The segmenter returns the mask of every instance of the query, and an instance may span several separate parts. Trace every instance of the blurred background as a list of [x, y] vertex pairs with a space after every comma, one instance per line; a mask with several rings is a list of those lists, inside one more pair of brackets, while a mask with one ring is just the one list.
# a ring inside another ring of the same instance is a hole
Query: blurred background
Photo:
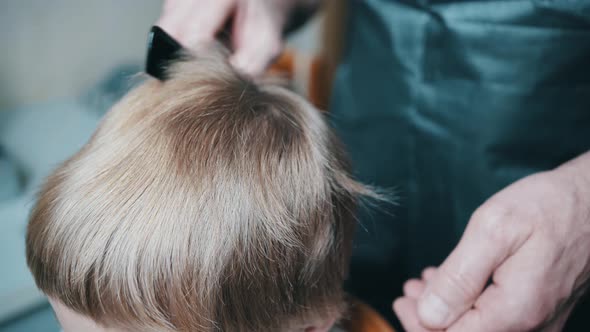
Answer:
[[[58, 331], [59, 327], [44, 297], [36, 289], [25, 263], [24, 238], [27, 216], [34, 201], [34, 194], [42, 179], [60, 162], [67, 158], [84, 144], [91, 134], [104, 112], [126, 92], [138, 80], [131, 77], [143, 68], [147, 32], [160, 13], [161, 0], [138, 0], [128, 1], [106, 0], [79, 1], [75, 0], [3, 0], [0, 4], [0, 44], [2, 48], [0, 55], [0, 332], [13, 332]], [[298, 54], [313, 54], [317, 52], [321, 13], [288, 38], [288, 47]]]

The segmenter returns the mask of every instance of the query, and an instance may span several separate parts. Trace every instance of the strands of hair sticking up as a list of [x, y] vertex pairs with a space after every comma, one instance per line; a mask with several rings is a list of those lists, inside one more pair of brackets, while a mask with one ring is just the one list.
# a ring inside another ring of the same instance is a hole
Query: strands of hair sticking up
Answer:
[[281, 87], [253, 82], [240, 76], [228, 64], [223, 50], [214, 47], [170, 68], [170, 78], [164, 83], [151, 79], [130, 93], [109, 112], [90, 141], [47, 179], [31, 217], [27, 233], [27, 261], [39, 288], [52, 298], [106, 326], [122, 327], [132, 331], [272, 331], [295, 327], [314, 318], [339, 315], [344, 305], [342, 286], [349, 260], [354, 223], [353, 210], [358, 197], [373, 192], [349, 178], [345, 159], [337, 141], [319, 112], [304, 100]]

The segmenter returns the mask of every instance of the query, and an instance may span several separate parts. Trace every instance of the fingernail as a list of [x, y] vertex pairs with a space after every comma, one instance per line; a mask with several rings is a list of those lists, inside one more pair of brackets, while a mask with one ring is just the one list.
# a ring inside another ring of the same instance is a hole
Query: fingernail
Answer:
[[429, 325], [436, 326], [443, 326], [449, 318], [449, 307], [440, 297], [433, 293], [428, 293], [419, 303], [418, 309], [418, 313], [423, 322]]

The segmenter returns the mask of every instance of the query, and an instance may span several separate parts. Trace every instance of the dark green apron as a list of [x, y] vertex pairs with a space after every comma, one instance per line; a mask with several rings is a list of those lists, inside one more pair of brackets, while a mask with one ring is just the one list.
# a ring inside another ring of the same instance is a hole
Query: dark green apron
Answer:
[[358, 179], [378, 187], [395, 189], [399, 198], [399, 206], [362, 210], [352, 264], [349, 290], [376, 306], [382, 313], [391, 317], [391, 301], [400, 294], [402, 282], [409, 277], [416, 277], [424, 266], [440, 264], [456, 244], [472, 212], [489, 197], [517, 179], [532, 173], [553, 168], [590, 149], [590, 0], [435, 1], [349, 0], [348, 43], [336, 78], [331, 106], [332, 122], [348, 147]]

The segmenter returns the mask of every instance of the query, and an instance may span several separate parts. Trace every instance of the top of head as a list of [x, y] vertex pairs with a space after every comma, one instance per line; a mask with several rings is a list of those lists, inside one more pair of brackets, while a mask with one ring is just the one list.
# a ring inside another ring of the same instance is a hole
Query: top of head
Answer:
[[50, 176], [42, 189], [27, 231], [27, 259], [38, 286], [51, 297], [104, 325], [144, 331], [249, 331], [274, 330], [295, 326], [303, 320], [340, 312], [342, 300], [341, 286], [349, 257], [353, 224], [352, 210], [357, 195], [368, 191], [348, 177], [345, 163], [336, 141], [319, 112], [301, 98], [280, 87], [251, 82], [237, 74], [228, 64], [223, 50], [214, 47], [171, 67], [169, 79], [162, 83], [152, 78], [130, 93], [109, 112], [89, 142]]

